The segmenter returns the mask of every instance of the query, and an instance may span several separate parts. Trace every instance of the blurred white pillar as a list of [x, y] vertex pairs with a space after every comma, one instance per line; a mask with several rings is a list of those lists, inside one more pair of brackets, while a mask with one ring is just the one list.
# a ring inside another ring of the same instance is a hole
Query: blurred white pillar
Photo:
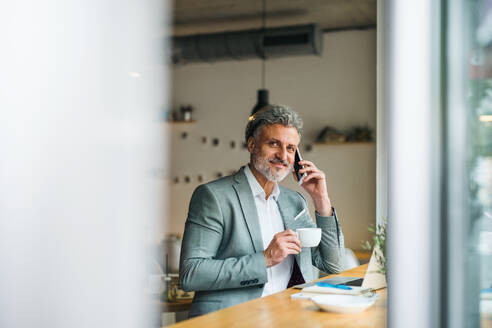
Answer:
[[385, 49], [386, 41], [385, 36], [387, 31], [386, 29], [385, 12], [386, 8], [383, 0], [378, 0], [377, 3], [377, 123], [376, 140], [377, 144], [376, 175], [376, 224], [383, 224], [383, 219], [388, 217], [388, 123], [388, 119], [386, 111], [385, 95], [387, 91], [385, 78], [386, 74], [387, 64], [385, 58], [386, 54]]
[[388, 326], [393, 327], [435, 327], [439, 325], [439, 235], [440, 209], [439, 188], [440, 135], [439, 67], [440, 21], [438, 2], [423, 0], [408, 1], [404, 0], [384, 1], [384, 26], [385, 32], [384, 57], [386, 62], [384, 88], [384, 105], [387, 113], [388, 133], [389, 184], [388, 203], [389, 212], [388, 225]]
[[0, 212], [0, 327], [147, 327], [150, 317], [145, 314], [145, 265], [150, 254], [143, 252], [150, 231], [159, 229], [161, 195], [155, 189], [152, 173], [162, 165], [159, 125], [155, 123], [166, 100], [161, 50], [164, 45], [162, 35], [167, 20], [164, 2], [152, 0], [148, 1], [36, 1], [3, 1], [0, 5], [0, 39], [2, 43], [0, 61]]

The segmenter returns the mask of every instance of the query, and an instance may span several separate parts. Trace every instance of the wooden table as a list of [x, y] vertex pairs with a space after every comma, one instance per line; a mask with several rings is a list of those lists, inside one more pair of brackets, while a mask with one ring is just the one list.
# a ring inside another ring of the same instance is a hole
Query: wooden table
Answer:
[[[202, 316], [180, 322], [169, 327], [177, 328], [194, 327], [252, 327], [256, 328], [265, 327], [307, 327], [311, 328], [320, 327], [362, 327], [366, 328], [375, 327], [386, 327], [387, 289], [378, 290], [379, 298], [373, 306], [360, 314], [343, 314], [320, 312], [310, 300], [292, 300], [289, 296], [300, 291], [290, 288], [284, 291], [266, 297], [260, 298]], [[328, 277], [343, 276], [363, 277], [367, 268], [366, 264], [337, 275], [332, 275]]]
[[182, 300], [174, 302], [165, 302], [158, 300], [153, 300], [150, 302], [151, 306], [158, 308], [157, 312], [161, 313], [162, 312], [177, 312], [188, 311], [190, 308], [192, 300], [188, 300]]

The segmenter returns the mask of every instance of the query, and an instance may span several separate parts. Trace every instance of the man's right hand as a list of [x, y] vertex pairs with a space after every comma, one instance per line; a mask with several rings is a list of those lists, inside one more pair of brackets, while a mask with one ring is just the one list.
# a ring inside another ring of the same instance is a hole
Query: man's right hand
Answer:
[[283, 261], [288, 255], [295, 254], [300, 254], [302, 247], [301, 243], [294, 232], [289, 229], [278, 233], [274, 235], [274, 237], [267, 248], [263, 253], [266, 261], [267, 268], [275, 265]]

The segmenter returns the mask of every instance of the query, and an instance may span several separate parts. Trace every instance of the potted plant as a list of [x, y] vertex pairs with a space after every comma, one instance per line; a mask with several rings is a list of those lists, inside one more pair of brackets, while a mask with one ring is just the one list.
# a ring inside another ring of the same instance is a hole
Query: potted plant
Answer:
[[372, 235], [372, 243], [366, 240], [362, 244], [362, 248], [369, 251], [372, 251], [376, 261], [378, 265], [378, 273], [386, 274], [386, 228], [387, 222], [386, 218], [383, 218], [382, 222], [376, 225], [377, 226], [371, 225], [368, 228]]

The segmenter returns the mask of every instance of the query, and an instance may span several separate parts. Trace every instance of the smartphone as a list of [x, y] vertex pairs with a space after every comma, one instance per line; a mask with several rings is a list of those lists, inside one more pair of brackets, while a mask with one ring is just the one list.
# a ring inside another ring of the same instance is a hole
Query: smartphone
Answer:
[[294, 168], [295, 173], [297, 180], [300, 186], [302, 184], [304, 179], [307, 175], [307, 173], [302, 173], [304, 174], [299, 173], [299, 170], [303, 168], [303, 166], [298, 164], [302, 159], [298, 148], [297, 148], [295, 153]]

